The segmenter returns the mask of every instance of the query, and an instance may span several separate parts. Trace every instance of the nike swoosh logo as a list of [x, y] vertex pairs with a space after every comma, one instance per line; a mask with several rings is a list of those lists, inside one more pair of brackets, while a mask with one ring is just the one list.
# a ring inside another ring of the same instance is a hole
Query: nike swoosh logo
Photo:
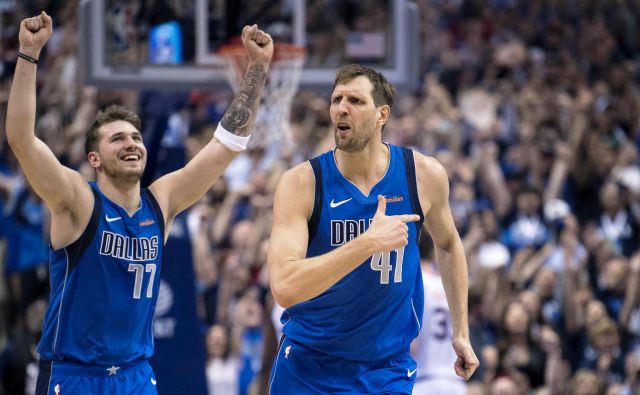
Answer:
[[153, 378], [151, 378], [151, 383], [155, 386], [157, 383], [155, 379]]
[[352, 200], [352, 198], [351, 198], [337, 202], [334, 202], [333, 198], [331, 202], [330, 201], [330, 206], [331, 208], [335, 208]]
[[411, 371], [407, 370], [407, 377], [411, 378], [409, 377], [411, 377], [416, 373], [417, 369], [416, 367], [415, 369]]
[[120, 217], [115, 217], [111, 218], [105, 215], [105, 218], [107, 222], [112, 222], [114, 221], [119, 220], [122, 218]]

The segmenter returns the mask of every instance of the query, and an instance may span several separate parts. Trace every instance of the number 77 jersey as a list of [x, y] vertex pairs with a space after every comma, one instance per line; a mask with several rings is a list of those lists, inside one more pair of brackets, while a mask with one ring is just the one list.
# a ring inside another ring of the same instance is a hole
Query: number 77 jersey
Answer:
[[99, 189], [96, 183], [91, 183], [95, 203], [90, 221], [80, 238], [68, 247], [50, 251], [51, 302], [45, 315], [42, 338], [37, 349], [43, 360], [75, 362], [110, 366], [123, 364], [140, 359], [149, 358], [153, 353], [152, 321], [159, 287], [159, 279], [163, 256], [164, 220], [160, 209], [153, 195], [146, 189], [141, 190], [141, 206], [131, 217], [125, 209], [108, 199]]
[[[405, 247], [389, 252], [379, 251], [322, 294], [308, 301], [289, 307], [282, 315], [283, 331], [285, 336], [306, 346], [324, 353], [355, 361], [373, 361], [388, 358], [408, 351], [411, 341], [418, 335], [422, 322], [424, 300], [418, 243], [422, 221], [407, 224], [409, 228], [409, 242]], [[366, 196], [340, 173], [335, 161], [334, 151], [329, 151], [310, 161], [316, 179], [314, 208], [309, 224], [309, 241], [307, 257], [322, 255], [349, 242], [367, 230], [377, 208], [377, 195], [386, 196], [386, 215], [417, 214], [423, 217], [417, 194], [415, 170], [412, 151], [404, 148], [388, 144], [390, 156], [386, 174]]]

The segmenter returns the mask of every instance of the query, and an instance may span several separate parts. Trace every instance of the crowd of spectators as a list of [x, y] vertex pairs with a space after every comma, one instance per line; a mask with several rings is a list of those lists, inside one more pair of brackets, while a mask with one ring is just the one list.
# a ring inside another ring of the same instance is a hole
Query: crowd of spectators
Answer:
[[[421, 17], [422, 89], [414, 92], [401, 91], [382, 139], [437, 157], [450, 175], [450, 204], [467, 253], [470, 277], [469, 314], [472, 342], [482, 366], [469, 383], [469, 394], [534, 394], [627, 395], [640, 393], [640, 77], [640, 2], [631, 0], [418, 0]], [[230, 92], [200, 92], [164, 93], [98, 89], [83, 85], [77, 74], [77, 1], [33, 1], [18, 6], [0, 28], [0, 306], [0, 395], [32, 391], [36, 344], [47, 297], [47, 211], [24, 179], [5, 142], [4, 115], [16, 52], [18, 20], [45, 8], [54, 18], [56, 28], [39, 65], [37, 133], [64, 163], [91, 178], [91, 170], [83, 164], [84, 135], [98, 108], [117, 101], [141, 113], [150, 159], [143, 183], [164, 170], [163, 163], [178, 150], [188, 158], [208, 141], [230, 98]], [[226, 174], [188, 214], [198, 293], [197, 297], [208, 354], [207, 375], [211, 394], [263, 393], [276, 342], [278, 310], [269, 296], [265, 260], [274, 188], [281, 172], [331, 147], [328, 91], [300, 90], [292, 106], [292, 142], [274, 155], [271, 147], [255, 147], [236, 159]], [[314, 7], [331, 7], [334, 1], [312, 1]], [[429, 240], [424, 240], [425, 260], [429, 255]], [[331, 41], [319, 44], [330, 54]]]

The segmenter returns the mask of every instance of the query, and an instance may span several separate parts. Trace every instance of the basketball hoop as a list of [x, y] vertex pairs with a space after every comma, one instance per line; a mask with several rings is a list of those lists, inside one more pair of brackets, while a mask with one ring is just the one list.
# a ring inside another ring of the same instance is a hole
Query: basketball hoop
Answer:
[[[264, 89], [263, 94], [250, 144], [250, 146], [263, 148], [276, 144], [282, 147], [286, 147], [293, 143], [291, 136], [290, 122], [291, 104], [298, 88], [301, 72], [305, 61], [306, 51], [304, 47], [290, 44], [279, 43], [275, 44], [273, 58], [270, 66], [268, 79]], [[224, 45], [219, 50], [217, 54], [227, 60], [224, 69], [226, 78], [235, 93], [237, 92], [247, 67], [249, 60], [242, 43]]]

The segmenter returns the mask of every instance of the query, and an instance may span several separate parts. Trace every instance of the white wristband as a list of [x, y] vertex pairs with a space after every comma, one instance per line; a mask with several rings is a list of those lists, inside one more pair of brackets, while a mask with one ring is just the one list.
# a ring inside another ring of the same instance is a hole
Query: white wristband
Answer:
[[214, 134], [214, 136], [223, 146], [234, 152], [238, 152], [246, 150], [249, 141], [251, 136], [238, 136], [229, 132], [222, 126], [219, 123]]

